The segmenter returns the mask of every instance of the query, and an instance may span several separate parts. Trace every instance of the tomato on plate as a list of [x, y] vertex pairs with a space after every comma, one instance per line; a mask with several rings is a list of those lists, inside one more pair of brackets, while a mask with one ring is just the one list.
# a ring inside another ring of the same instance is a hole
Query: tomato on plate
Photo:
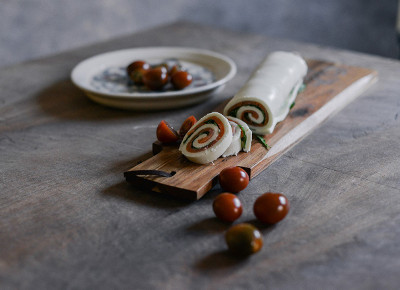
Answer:
[[183, 138], [190, 129], [197, 121], [195, 117], [194, 116], [190, 116], [183, 122], [179, 130], [179, 135]]
[[162, 120], [159, 124], [156, 131], [156, 135], [158, 140], [163, 143], [174, 143], [178, 141], [179, 140], [179, 136], [178, 134], [166, 121]]
[[178, 90], [180, 90], [188, 86], [192, 83], [192, 75], [185, 71], [178, 71], [174, 73], [173, 73], [171, 77], [171, 83], [172, 83], [174, 88]]
[[168, 74], [167, 70], [164, 66], [160, 66], [158, 67], [152, 68], [146, 71], [143, 75], [143, 82], [146, 87], [151, 90], [158, 91], [156, 90], [161, 90], [168, 82]]
[[264, 223], [269, 224], [275, 224], [285, 218], [289, 211], [290, 207], [288, 199], [282, 194], [278, 193], [274, 193], [268, 192], [258, 197], [255, 202], [253, 208], [254, 213], [258, 220]]
[[143, 82], [143, 74], [149, 70], [150, 69], [150, 65], [146, 62], [142, 60], [138, 60], [129, 64], [127, 68], [127, 73], [129, 77], [133, 80], [135, 84], [142, 84]]
[[213, 210], [216, 216], [223, 221], [232, 222], [239, 218], [241, 216], [242, 212], [242, 206], [241, 202], [237, 196], [233, 194], [229, 193], [222, 193], [217, 196], [214, 200], [213, 205]]
[[234, 193], [237, 193], [241, 191], [246, 188], [249, 182], [249, 177], [245, 170], [239, 167], [230, 167], [223, 169], [219, 175], [219, 182], [222, 188], [226, 191]]

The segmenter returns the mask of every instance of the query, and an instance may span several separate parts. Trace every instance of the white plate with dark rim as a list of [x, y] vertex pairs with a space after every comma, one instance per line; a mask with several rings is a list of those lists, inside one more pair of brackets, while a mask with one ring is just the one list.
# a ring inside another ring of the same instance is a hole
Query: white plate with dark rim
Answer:
[[[72, 71], [71, 78], [74, 84], [85, 92], [88, 97], [96, 102], [107, 106], [132, 110], [157, 110], [175, 108], [191, 105], [204, 101], [223, 88], [226, 83], [233, 78], [236, 73], [236, 66], [232, 59], [224, 55], [209, 50], [181, 47], [142, 47], [109, 52], [97, 55], [80, 62]], [[144, 60], [154, 65], [169, 61], [177, 61], [193, 75], [193, 81], [191, 85], [181, 90], [174, 90], [168, 87], [164, 91], [157, 92], [133, 85], [129, 80], [125, 70], [128, 64], [136, 60]]]

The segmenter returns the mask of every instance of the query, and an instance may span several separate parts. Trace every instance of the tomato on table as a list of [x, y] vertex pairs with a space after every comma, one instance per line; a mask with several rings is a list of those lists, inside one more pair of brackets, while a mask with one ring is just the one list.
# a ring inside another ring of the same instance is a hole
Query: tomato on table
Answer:
[[219, 175], [219, 182], [222, 188], [226, 191], [234, 193], [237, 193], [241, 191], [246, 188], [249, 182], [249, 177], [245, 170], [239, 167], [231, 167], [223, 169]]
[[282, 194], [278, 193], [274, 193], [268, 192], [258, 197], [255, 202], [253, 208], [254, 213], [258, 220], [264, 223], [269, 224], [275, 224], [285, 218], [289, 211], [290, 207], [288, 199]]
[[225, 235], [225, 239], [229, 250], [235, 254], [245, 256], [250, 255], [259, 251], [260, 251], [263, 245], [263, 239], [261, 233], [257, 228], [250, 224], [246, 223], [242, 223], [233, 226], [229, 228]]
[[156, 131], [156, 135], [158, 140], [163, 143], [174, 143], [178, 141], [179, 140], [179, 136], [178, 134], [166, 121], [162, 120], [159, 124]]
[[213, 205], [213, 210], [216, 216], [223, 221], [232, 222], [239, 218], [241, 216], [242, 212], [243, 211], [241, 202], [237, 196], [233, 194], [229, 193], [222, 193], [217, 196], [214, 200]]

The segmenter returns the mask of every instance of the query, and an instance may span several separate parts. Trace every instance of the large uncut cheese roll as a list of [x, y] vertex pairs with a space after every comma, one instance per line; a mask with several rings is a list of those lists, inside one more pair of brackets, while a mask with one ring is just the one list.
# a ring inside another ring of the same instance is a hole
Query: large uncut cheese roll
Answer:
[[288, 52], [278, 51], [270, 54], [258, 67], [253, 73], [247, 82], [224, 108], [224, 115], [235, 117], [247, 123], [252, 131], [256, 134], [267, 134], [272, 133], [277, 123], [285, 119], [289, 111], [291, 105], [294, 101], [301, 86], [304, 78], [307, 72], [307, 65], [303, 58], [296, 54]]
[[184, 137], [179, 148], [183, 155], [191, 161], [200, 164], [204, 164], [212, 162], [222, 155], [230, 145], [232, 140], [232, 129], [228, 120], [221, 114], [216, 112], [213, 112], [206, 115], [193, 125]]

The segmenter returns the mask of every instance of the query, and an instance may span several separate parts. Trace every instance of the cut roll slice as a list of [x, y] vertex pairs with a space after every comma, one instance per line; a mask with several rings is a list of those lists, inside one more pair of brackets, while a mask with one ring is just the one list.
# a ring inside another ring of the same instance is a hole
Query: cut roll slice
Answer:
[[193, 125], [191, 129], [187, 132], [182, 141], [179, 149], [186, 158], [193, 162], [200, 164], [204, 164], [212, 162], [222, 155], [230, 145], [232, 141], [232, 130], [229, 121], [221, 113], [213, 112], [206, 115]]
[[232, 134], [233, 134], [231, 143], [224, 153], [223, 152], [222, 157], [226, 157], [234, 155], [236, 155], [241, 151], [242, 147], [241, 137], [242, 131], [238, 125], [238, 124], [235, 123], [231, 121], [228, 122], [230, 123], [232, 130]]
[[241, 142], [241, 146], [243, 151], [245, 152], [249, 152], [251, 149], [252, 136], [252, 132], [247, 124], [241, 120], [237, 118], [230, 116], [227, 117], [228, 120], [237, 124], [241, 130], [241, 137], [240, 135]]
[[247, 123], [252, 131], [257, 134], [263, 135], [272, 133], [277, 123], [283, 121], [286, 117], [292, 104], [293, 104], [307, 72], [307, 65], [303, 58], [294, 53], [278, 51], [270, 54], [257, 68], [246, 83], [226, 106], [224, 109], [224, 115], [238, 118]]

